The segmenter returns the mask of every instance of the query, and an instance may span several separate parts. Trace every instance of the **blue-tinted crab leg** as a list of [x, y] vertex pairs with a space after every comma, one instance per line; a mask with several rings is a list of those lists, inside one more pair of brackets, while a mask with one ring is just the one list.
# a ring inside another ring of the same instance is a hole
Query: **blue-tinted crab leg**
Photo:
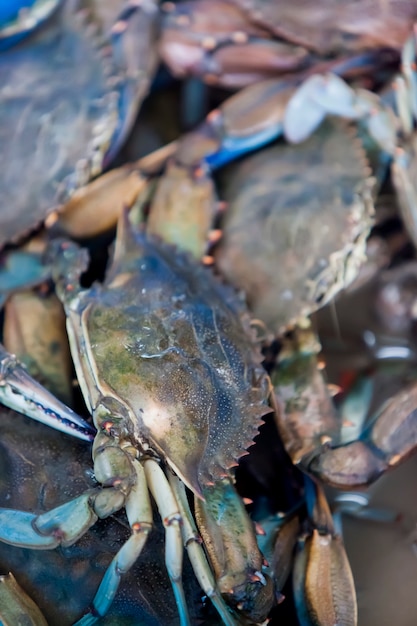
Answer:
[[148, 459], [144, 463], [145, 474], [149, 488], [155, 501], [162, 519], [165, 529], [166, 536], [165, 549], [165, 560], [166, 566], [171, 582], [179, 613], [181, 626], [188, 626], [190, 622], [181, 579], [182, 574], [183, 550], [180, 525], [182, 520], [176, 500], [172, 490], [163, 471], [157, 462], [152, 459]]
[[[199, 160], [194, 149], [199, 143], [203, 150], [199, 156], [211, 170], [217, 169], [241, 156], [264, 146], [281, 136], [285, 126], [284, 115], [289, 101], [295, 90], [298, 81], [269, 79], [248, 86], [229, 98], [216, 110], [211, 112], [201, 126], [182, 141], [177, 156], [178, 160], [184, 164], [190, 164], [190, 154], [196, 164]], [[336, 93], [324, 94], [326, 101], [331, 95], [331, 102], [337, 106], [337, 114], [341, 116], [340, 106], [345, 104], [339, 100], [341, 95], [350, 99], [355, 98], [354, 93], [335, 74], [344, 73], [364, 63], [374, 63], [375, 55], [366, 53], [352, 58], [340, 60], [339, 65], [332, 64], [332, 74], [339, 87]], [[297, 125], [303, 128], [309, 127], [311, 132], [326, 115], [328, 103], [314, 102], [312, 98], [306, 99], [303, 94], [295, 115]], [[359, 108], [364, 107], [363, 103], [355, 102], [355, 112], [349, 105], [349, 113], [357, 117]], [[322, 72], [326, 70], [326, 62], [317, 70]], [[194, 137], [198, 137], [198, 141], [193, 144]], [[340, 94], [341, 89], [345, 94]]]
[[33, 549], [52, 549], [60, 545], [69, 546], [81, 537], [97, 520], [97, 516], [94, 511], [94, 491], [89, 491], [74, 499], [41, 515], [37, 515], [23, 511], [0, 508], [0, 540], [4, 542], [15, 546]]
[[55, 429], [83, 440], [92, 441], [94, 437], [94, 429], [71, 409], [59, 401], [41, 385], [32, 378], [14, 356], [8, 353], [0, 343], [0, 402], [5, 405], [29, 417]]
[[59, 540], [54, 537], [40, 535], [33, 526], [33, 524], [38, 516], [32, 513], [16, 510], [0, 508], [0, 541], [14, 546], [35, 549], [51, 549], [56, 548], [59, 544]]
[[[396, 125], [395, 116], [392, 110], [384, 105], [381, 99], [376, 94], [362, 90], [356, 90], [352, 88], [341, 78], [332, 73], [322, 75], [316, 74], [311, 76], [295, 91], [286, 108], [283, 121], [285, 139], [291, 143], [300, 143], [309, 137], [321, 123], [327, 115], [333, 115], [352, 120], [363, 120], [369, 134], [382, 150], [391, 156], [394, 152], [396, 144]], [[304, 115], [307, 110], [309, 115]]]
[[[380, 523], [394, 523], [399, 519], [400, 513], [394, 509], [370, 506], [369, 503], [370, 498], [368, 494], [357, 492], [345, 492], [337, 494], [334, 500], [333, 507], [333, 519], [336, 520], [336, 517], [341, 520], [342, 516], [347, 515], [359, 519]], [[341, 521], [338, 530], [339, 534], [342, 534], [342, 524]]]
[[0, 291], [2, 302], [8, 298], [9, 294], [15, 291], [26, 289], [33, 286], [39, 285], [51, 277], [51, 268], [45, 265], [42, 259], [42, 254], [34, 252], [29, 252], [22, 250], [12, 250], [6, 254], [2, 253], [2, 261], [0, 269]]
[[88, 490], [76, 498], [37, 516], [27, 512], [8, 509], [0, 509], [0, 540], [13, 545], [37, 549], [55, 548], [59, 545], [68, 546], [76, 542], [99, 518], [105, 518], [122, 508], [135, 483], [136, 472], [130, 455], [114, 445], [114, 440], [105, 433], [100, 432], [96, 435], [93, 448], [94, 470], [97, 481], [107, 487]]
[[344, 444], [358, 439], [363, 431], [363, 427], [370, 408], [373, 396], [375, 384], [374, 377], [367, 375], [361, 375], [356, 380], [342, 401], [339, 408], [339, 413], [342, 424], [340, 436], [340, 443]]
[[132, 460], [136, 476], [136, 481], [127, 498], [125, 505], [126, 512], [132, 534], [113, 559], [105, 574], [94, 599], [90, 613], [81, 618], [76, 624], [80, 626], [90, 626], [107, 613], [118, 589], [121, 578], [133, 565], [140, 555], [152, 526], [152, 508], [148, 491], [144, 469], [137, 460]]
[[304, 503], [304, 499], [291, 510], [285, 513], [274, 514], [261, 519], [257, 522], [263, 530], [264, 534], [258, 534], [257, 539], [259, 547], [268, 564], [268, 569], [274, 580], [275, 594], [279, 602], [286, 598], [281, 592], [291, 572], [294, 555], [294, 550], [300, 531], [300, 523], [296, 512]]
[[[213, 170], [221, 167], [227, 163], [272, 141], [281, 135], [283, 127], [282, 122], [284, 109], [294, 88], [276, 80], [269, 80], [249, 87], [228, 99], [219, 109], [210, 113], [206, 121], [197, 130], [182, 141], [177, 156], [181, 163], [185, 154], [184, 163], [187, 163], [187, 153], [189, 149], [189, 139], [193, 142], [197, 137], [196, 146], [199, 141], [206, 151], [201, 157], [208, 166]], [[195, 154], [192, 148], [190, 154]]]
[[208, 562], [201, 545], [201, 538], [193, 519], [186, 494], [184, 484], [173, 474], [169, 474], [169, 481], [175, 495], [179, 507], [183, 522], [182, 531], [184, 546], [186, 547], [194, 572], [203, 591], [212, 602], [226, 626], [236, 626], [236, 622], [218, 590]]

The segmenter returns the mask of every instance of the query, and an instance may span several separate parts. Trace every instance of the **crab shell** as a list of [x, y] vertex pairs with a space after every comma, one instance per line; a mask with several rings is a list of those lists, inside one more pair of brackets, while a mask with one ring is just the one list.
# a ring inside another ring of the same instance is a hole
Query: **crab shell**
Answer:
[[372, 222], [373, 211], [372, 190], [374, 184], [361, 143], [350, 128], [336, 120], [327, 120], [309, 140], [297, 146], [279, 143], [245, 159], [242, 163], [226, 169], [222, 197], [229, 204], [223, 222], [223, 237], [215, 253], [216, 262], [223, 276], [237, 287], [245, 291], [249, 305], [255, 317], [261, 319], [274, 334], [280, 333], [327, 302], [354, 279], [361, 264], [365, 258], [365, 244]]
[[233, 4], [244, 10], [254, 23], [274, 32], [278, 36], [324, 55], [346, 52], [350, 53], [363, 49], [391, 47], [398, 49], [402, 46], [417, 16], [417, 7], [415, 2], [407, 0], [389, 0], [385, 2], [378, 0], [362, 0], [360, 6], [354, 1], [336, 2], [332, 0], [323, 0], [316, 2], [309, 0], [296, 0], [290, 3], [280, 2], [273, 0], [228, 0]]
[[59, 5], [62, 0], [9, 0], [0, 4], [0, 51], [15, 44], [40, 26], [43, 22], [49, 18]]
[[135, 447], [144, 450], [150, 448], [166, 461], [188, 487], [201, 497], [202, 487], [224, 477], [251, 444], [261, 422], [261, 416], [269, 411], [266, 402], [269, 386], [269, 379], [260, 365], [261, 355], [254, 341], [248, 318], [239, 301], [206, 269], [171, 247], [133, 231], [126, 216], [118, 231], [114, 259], [103, 284], [81, 293], [67, 303], [69, 337], [78, 376], [85, 398], [94, 410], [102, 397], [117, 399], [129, 416], [129, 435]]
[[[101, 23], [101, 5], [97, 2], [93, 10], [86, 11], [81, 0], [73, 0], [62, 3], [43, 27], [17, 45], [0, 54], [0, 194], [2, 199], [0, 215], [0, 247], [9, 242], [17, 241], [38, 225], [53, 211], [60, 208], [77, 189], [99, 174], [120, 146], [150, 85], [149, 77], [156, 66], [156, 55], [151, 44], [158, 18], [152, 2], [132, 7], [132, 17], [118, 23], [117, 36], [107, 30], [97, 32]], [[137, 39], [141, 44], [129, 45]]]

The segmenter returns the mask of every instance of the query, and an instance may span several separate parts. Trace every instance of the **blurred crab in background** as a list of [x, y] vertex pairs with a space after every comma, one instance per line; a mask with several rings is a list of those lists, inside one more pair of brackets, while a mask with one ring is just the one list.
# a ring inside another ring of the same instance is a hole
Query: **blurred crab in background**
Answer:
[[[285, 544], [288, 565], [298, 528], [298, 515], [309, 518], [306, 534], [295, 563], [294, 590], [301, 624], [356, 623], [355, 594], [348, 561], [320, 485], [307, 477], [304, 489], [306, 507], [273, 523], [259, 552], [252, 523], [234, 489], [232, 469], [252, 441], [267, 406], [270, 383], [260, 364], [259, 346], [238, 297], [198, 265], [201, 258], [213, 257], [216, 271], [244, 293], [267, 347], [278, 358], [270, 368], [278, 402], [276, 419], [282, 440], [292, 460], [307, 473], [342, 487], [368, 483], [413, 451], [414, 386], [399, 391], [374, 426], [359, 432], [359, 440], [341, 429], [344, 419], [336, 416], [316, 357], [320, 348], [305, 320], [353, 281], [365, 259], [366, 240], [374, 219], [374, 203], [386, 170], [387, 154], [394, 155], [394, 172], [404, 180], [406, 169], [397, 149], [403, 141], [393, 114], [375, 94], [350, 88], [334, 75], [305, 77], [329, 68], [365, 82], [370, 68], [379, 68], [372, 86], [385, 82], [385, 71], [394, 63], [416, 17], [414, 3], [406, 3], [400, 19], [396, 2], [375, 13], [374, 3], [358, 17], [354, 6], [317, 8], [315, 28], [305, 26], [306, 7], [279, 7], [274, 3], [217, 3], [226, 20], [218, 37], [205, 2], [165, 4], [159, 48], [165, 61], [173, 51], [192, 50], [186, 63], [209, 83], [239, 87], [283, 66], [287, 78], [253, 84], [226, 101], [198, 130], [137, 163], [113, 170], [84, 187], [113, 157], [127, 133], [140, 102], [148, 88], [156, 56], [152, 41], [158, 13], [154, 2], [91, 5], [87, 18], [82, 2], [68, 2], [52, 7], [53, 17], [20, 44], [11, 46], [0, 56], [0, 71], [4, 76], [2, 100], [8, 102], [0, 127], [5, 147], [1, 183], [6, 198], [3, 242], [16, 241], [48, 216], [46, 236], [94, 237], [120, 219], [112, 265], [102, 284], [79, 290], [78, 281], [88, 262], [72, 241], [48, 244], [49, 262], [30, 255], [29, 266], [39, 272], [31, 281], [39, 284], [52, 276], [65, 307], [72, 354], [79, 383], [97, 429], [93, 451], [95, 479], [104, 486], [89, 486], [83, 495], [64, 504], [25, 505], [24, 499], [1, 512], [0, 537], [11, 544], [48, 548], [77, 541], [97, 521], [125, 507], [131, 535], [110, 563], [90, 611], [79, 623], [90, 624], [108, 611], [123, 574], [132, 567], [151, 528], [152, 516], [143, 473], [164, 520], [167, 536], [166, 562], [182, 624], [188, 623], [188, 608], [181, 585], [180, 526], [198, 580], [224, 623], [262, 623], [284, 584], [277, 555]], [[43, 421], [60, 422], [61, 429], [91, 441], [92, 427], [42, 391], [15, 360], [4, 352], [2, 400]], [[413, 136], [408, 114], [415, 100], [412, 66], [416, 44], [411, 38], [404, 49], [398, 112], [408, 135]], [[0, 286], [7, 303], [4, 339], [12, 352], [22, 303], [17, 282], [5, 285], [7, 271]], [[68, 81], [60, 68], [44, 62], [53, 49], [59, 61], [62, 50], [69, 51], [80, 104], [65, 97]], [[132, 226], [121, 210], [135, 202], [145, 228]], [[249, 47], [257, 71], [234, 65]], [[177, 476], [193, 491], [197, 531], [185, 492]], [[358, 127], [332, 118], [313, 130], [328, 113], [361, 121]], [[216, 189], [228, 208], [218, 214], [215, 186], [208, 173], [217, 168]], [[16, 268], [27, 253], [15, 249], [4, 257]], [[33, 153], [9, 131], [13, 126], [34, 143]], [[73, 394], [41, 374], [66, 402]], [[281, 140], [263, 149], [284, 132], [290, 142], [312, 136], [296, 147]], [[257, 50], [267, 55], [267, 70], [258, 70]], [[32, 87], [49, 71], [45, 94]], [[226, 164], [258, 148], [259, 152], [231, 165]], [[413, 156], [408, 138], [400, 155]], [[18, 182], [23, 166], [28, 171], [25, 186]], [[165, 169], [160, 182], [149, 177]], [[61, 502], [75, 497], [73, 492], [62, 494]], [[91, 60], [80, 73], [80, 58]], [[28, 89], [22, 77], [35, 76]], [[389, 23], [390, 41], [381, 36]], [[398, 193], [413, 184], [411, 175]], [[323, 587], [317, 588], [318, 571], [323, 578]], [[74, 620], [84, 609], [80, 606], [71, 615]], [[219, 243], [207, 251], [206, 240]], [[104, 278], [102, 266], [94, 276]], [[379, 54], [387, 46], [395, 52]]]
[[[156, 10], [150, 3], [140, 7], [134, 7], [118, 21], [115, 2], [112, 12], [102, 10], [105, 3], [97, 3], [88, 13], [82, 2], [61, 2], [49, 20], [24, 41], [3, 51], [0, 58], [0, 98], [2, 103], [0, 118], [2, 211], [0, 245], [17, 239], [43, 221], [49, 212], [67, 200], [73, 191], [98, 174], [118, 149], [133, 121], [140, 103], [148, 90], [156, 59], [151, 43], [156, 23]], [[124, 26], [111, 32], [111, 19]], [[31, 10], [36, 14], [38, 2]], [[24, 171], [25, 185], [21, 184]], [[117, 7], [122, 11], [122, 2]]]
[[360, 64], [378, 63], [377, 57], [383, 49], [401, 50], [417, 14], [416, 3], [394, 1], [383, 3], [373, 0], [362, 1], [360, 13], [355, 2], [347, 2], [342, 6], [330, 0], [316, 5], [308, 0], [298, 0], [292, 4], [270, 1], [220, 0], [213, 3], [206, 0], [185, 2], [166, 2], [161, 6], [165, 14], [159, 46], [162, 57], [174, 74], [181, 77], [193, 74], [208, 83], [236, 89], [264, 79], [279, 76], [290, 76], [323, 63], [350, 59], [351, 68], [361, 73]]

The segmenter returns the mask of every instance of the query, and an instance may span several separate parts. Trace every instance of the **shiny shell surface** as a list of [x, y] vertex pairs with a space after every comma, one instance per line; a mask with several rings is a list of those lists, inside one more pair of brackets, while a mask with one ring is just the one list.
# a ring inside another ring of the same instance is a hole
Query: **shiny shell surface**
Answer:
[[105, 59], [81, 14], [71, 10], [67, 2], [46, 25], [29, 38], [0, 54], [0, 192], [2, 201], [0, 215], [0, 245], [17, 238], [42, 221], [50, 211], [66, 201], [73, 190], [85, 183], [92, 174], [100, 172], [104, 154], [111, 140], [117, 124], [117, 94], [109, 80], [109, 61]]
[[261, 357], [250, 328], [249, 319], [240, 302], [208, 270], [172, 248], [133, 231], [125, 219], [124, 227], [119, 228], [114, 260], [103, 285], [93, 287], [89, 292], [82, 292], [73, 309], [81, 320], [86, 351], [81, 363], [87, 378], [92, 376], [101, 396], [114, 396], [129, 409], [134, 445], [147, 444], [164, 459], [194, 492], [201, 495], [201, 487], [223, 477], [251, 444], [261, 422], [260, 417], [269, 411], [265, 404], [268, 393], [268, 378], [260, 365]]
[[228, 203], [223, 225], [223, 237], [215, 255], [217, 264], [225, 278], [246, 293], [250, 307], [255, 317], [261, 319], [273, 333], [279, 333], [329, 300], [354, 278], [365, 254], [365, 241], [372, 223], [373, 206], [371, 196], [373, 184], [361, 145], [351, 130], [335, 121], [327, 121], [309, 140], [297, 146], [279, 143], [247, 158], [242, 163], [225, 170], [223, 197]]

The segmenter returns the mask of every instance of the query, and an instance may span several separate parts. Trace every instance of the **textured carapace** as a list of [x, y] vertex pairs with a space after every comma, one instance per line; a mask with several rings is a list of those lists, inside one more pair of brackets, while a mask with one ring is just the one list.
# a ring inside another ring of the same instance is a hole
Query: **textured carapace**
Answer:
[[260, 365], [261, 355], [255, 343], [248, 316], [237, 298], [214, 277], [211, 272], [172, 248], [133, 231], [125, 217], [124, 226], [119, 231], [114, 260], [103, 285], [82, 294], [78, 310], [82, 314], [91, 369], [102, 394], [115, 396], [128, 406], [130, 414], [135, 416], [131, 428], [137, 444], [148, 443], [174, 470], [194, 492], [201, 495], [201, 487], [224, 476], [251, 444], [261, 422], [261, 416], [267, 412], [268, 378]]
[[336, 122], [327, 121], [310, 139], [297, 147], [280, 143], [245, 159], [243, 163], [226, 171], [224, 199], [230, 204], [224, 218], [224, 235], [215, 254], [217, 264], [225, 277], [234, 285], [245, 290], [254, 315], [266, 323], [273, 333], [282, 332], [286, 327], [324, 304], [355, 277], [360, 263], [364, 260], [366, 238], [372, 223], [372, 191], [373, 183], [363, 150], [352, 130]]

